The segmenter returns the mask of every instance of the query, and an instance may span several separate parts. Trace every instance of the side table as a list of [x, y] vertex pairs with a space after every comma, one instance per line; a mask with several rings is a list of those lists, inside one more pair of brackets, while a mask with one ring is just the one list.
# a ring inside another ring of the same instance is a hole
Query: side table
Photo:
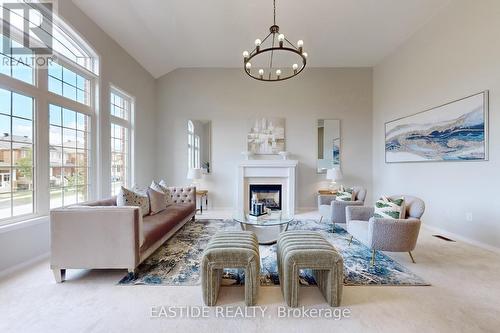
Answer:
[[201, 215], [203, 212], [203, 202], [205, 202], [205, 211], [208, 207], [208, 190], [197, 190], [196, 193], [196, 195], [200, 197], [200, 206], [199, 210]]

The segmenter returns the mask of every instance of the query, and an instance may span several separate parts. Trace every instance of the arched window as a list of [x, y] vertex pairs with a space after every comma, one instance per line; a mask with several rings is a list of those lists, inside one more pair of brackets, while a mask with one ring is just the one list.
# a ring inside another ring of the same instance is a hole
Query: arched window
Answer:
[[[96, 52], [73, 30], [47, 7], [35, 2], [14, 1], [0, 4], [3, 26], [0, 47], [0, 142], [0, 225], [37, 216], [48, 215], [49, 209], [89, 200], [95, 196], [96, 173], [95, 168], [97, 140], [96, 133], [97, 122], [95, 110], [99, 62]], [[44, 54], [33, 51], [42, 47], [50, 51]], [[49, 26], [41, 24], [43, 18], [53, 23]], [[24, 35], [26, 26], [30, 30]]]

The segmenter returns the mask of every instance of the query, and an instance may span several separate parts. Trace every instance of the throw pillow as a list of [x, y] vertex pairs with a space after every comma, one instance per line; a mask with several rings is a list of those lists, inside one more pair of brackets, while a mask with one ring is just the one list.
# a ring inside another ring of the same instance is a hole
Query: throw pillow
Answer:
[[153, 215], [158, 213], [162, 211], [167, 208], [166, 199], [166, 194], [162, 191], [158, 191], [150, 187], [147, 191], [148, 196], [150, 201], [150, 214]]
[[355, 197], [355, 193], [353, 189], [351, 188], [343, 188], [345, 187], [341, 185], [339, 190], [337, 192], [335, 200], [338, 201], [354, 201]]
[[166, 205], [167, 207], [172, 205], [174, 204], [172, 196], [172, 193], [168, 187], [163, 180], [159, 183], [159, 184], [153, 181], [150, 187], [155, 190], [163, 192], [165, 195]]
[[122, 186], [120, 191], [117, 196], [117, 206], [135, 206], [140, 207], [142, 216], [147, 216], [150, 212], [150, 204], [149, 199], [147, 194], [135, 192], [126, 188]]
[[405, 216], [405, 201], [403, 197], [396, 199], [392, 199], [386, 196], [382, 196], [379, 200], [376, 201], [375, 206], [374, 218], [397, 219], [403, 219]]

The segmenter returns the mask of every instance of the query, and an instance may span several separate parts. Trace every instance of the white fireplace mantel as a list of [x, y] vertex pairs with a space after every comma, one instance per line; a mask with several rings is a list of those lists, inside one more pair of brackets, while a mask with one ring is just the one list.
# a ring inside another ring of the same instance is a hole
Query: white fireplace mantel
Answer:
[[249, 188], [251, 184], [282, 184], [282, 211], [291, 216], [295, 214], [295, 209], [296, 169], [298, 165], [298, 161], [294, 160], [246, 160], [239, 163], [238, 174], [237, 204], [239, 209], [243, 208], [246, 211], [248, 211], [249, 194]]

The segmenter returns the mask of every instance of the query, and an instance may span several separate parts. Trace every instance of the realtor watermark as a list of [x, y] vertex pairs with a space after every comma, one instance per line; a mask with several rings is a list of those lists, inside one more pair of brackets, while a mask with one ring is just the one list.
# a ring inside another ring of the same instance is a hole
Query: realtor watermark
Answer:
[[7, 67], [21, 66], [40, 67], [48, 67], [56, 58], [53, 51], [54, 36], [53, 29], [53, 19], [54, 1], [10, 1], [0, 0], [2, 15], [2, 35], [4, 36], [0, 44], [1, 52], [1, 65]]
[[330, 319], [336, 321], [350, 318], [352, 314], [351, 309], [347, 308], [314, 308], [300, 307], [292, 308], [284, 306], [280, 306], [271, 308], [264, 306], [241, 307], [239, 306], [216, 306], [212, 307], [202, 306], [151, 306], [150, 318], [155, 319], [208, 319], [212, 318], [223, 319], [243, 319], [266, 318], [288, 318], [311, 319]]

